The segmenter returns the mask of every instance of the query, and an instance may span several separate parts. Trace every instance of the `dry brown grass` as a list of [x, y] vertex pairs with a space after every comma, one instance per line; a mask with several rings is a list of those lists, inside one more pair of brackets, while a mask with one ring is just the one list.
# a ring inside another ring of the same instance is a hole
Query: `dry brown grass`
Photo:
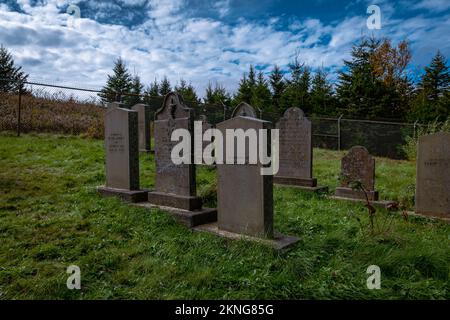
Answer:
[[[21, 122], [21, 126], [22, 132], [43, 132], [80, 135], [86, 136], [92, 138], [104, 138], [104, 127], [103, 123], [104, 109], [100, 106], [88, 103], [81, 103], [74, 100], [65, 101], [56, 99], [42, 98], [35, 97], [31, 95], [22, 95]], [[17, 117], [18, 95], [0, 93], [0, 131], [13, 131], [17, 130]]]

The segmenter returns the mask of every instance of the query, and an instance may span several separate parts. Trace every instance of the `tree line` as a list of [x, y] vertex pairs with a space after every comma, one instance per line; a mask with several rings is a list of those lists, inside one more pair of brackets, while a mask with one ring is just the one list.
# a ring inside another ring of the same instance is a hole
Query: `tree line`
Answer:
[[[137, 74], [133, 75], [128, 71], [125, 61], [121, 58], [116, 59], [113, 71], [99, 95], [103, 101], [121, 100], [129, 105], [145, 102], [151, 97], [163, 96], [172, 91], [178, 91], [187, 102], [232, 106], [242, 102], [246, 102], [258, 108], [264, 113], [279, 116], [287, 109], [293, 106], [301, 107], [308, 116], [340, 116], [362, 119], [395, 119], [400, 121], [421, 122], [444, 121], [450, 116], [450, 72], [446, 57], [438, 51], [418, 77], [411, 73], [410, 63], [412, 56], [407, 40], [394, 45], [390, 39], [371, 38], [362, 38], [352, 47], [350, 59], [344, 61], [344, 67], [335, 76], [335, 82], [330, 81], [330, 74], [322, 67], [314, 70], [303, 62], [298, 53], [285, 71], [275, 64], [269, 73], [265, 73], [252, 65], [241, 77], [236, 92], [230, 93], [219, 83], [208, 83], [203, 99], [200, 99], [193, 85], [182, 78], [174, 87], [166, 76], [160, 81], [155, 80], [146, 87]], [[15, 79], [23, 79], [27, 77], [20, 68], [15, 66], [11, 54], [1, 45], [0, 52], [0, 78]], [[6, 83], [0, 82], [0, 91], [13, 90]]]

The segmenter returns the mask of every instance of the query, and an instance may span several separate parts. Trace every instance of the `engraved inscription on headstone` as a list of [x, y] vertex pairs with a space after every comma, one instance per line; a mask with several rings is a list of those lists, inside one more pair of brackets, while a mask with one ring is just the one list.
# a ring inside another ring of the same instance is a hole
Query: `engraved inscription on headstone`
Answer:
[[450, 219], [450, 133], [436, 133], [419, 138], [417, 158], [416, 195], [416, 213], [433, 217]]
[[112, 103], [108, 105], [105, 115], [105, 130], [106, 174], [106, 186], [97, 188], [99, 192], [106, 196], [116, 195], [127, 201], [136, 202], [145, 200], [147, 196], [145, 190], [139, 190], [139, 168], [138, 135], [137, 131], [138, 121], [138, 116], [137, 112], [127, 109], [121, 108], [122, 104]]
[[[312, 178], [313, 149], [312, 146], [312, 127], [311, 123], [305, 116], [303, 111], [298, 108], [294, 107], [287, 110], [279, 121], [276, 126], [280, 131], [279, 163], [280, 167], [278, 173], [274, 178], [275, 183], [307, 187], [312, 188], [317, 187], [317, 180]], [[316, 190], [326, 189], [324, 186]]]

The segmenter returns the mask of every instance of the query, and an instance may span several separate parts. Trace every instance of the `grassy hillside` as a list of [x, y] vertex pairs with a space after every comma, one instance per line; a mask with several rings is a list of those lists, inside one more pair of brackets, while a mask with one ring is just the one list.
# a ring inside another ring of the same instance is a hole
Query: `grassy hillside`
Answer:
[[[444, 223], [411, 217], [406, 221], [400, 216], [378, 211], [376, 232], [370, 233], [366, 211], [361, 205], [330, 200], [323, 196], [303, 194], [294, 188], [276, 186], [274, 191], [275, 213], [275, 229], [283, 233], [300, 237], [300, 243], [288, 252], [277, 252], [258, 244], [226, 240], [209, 234], [195, 233], [178, 224], [164, 212], [133, 207], [114, 199], [104, 199], [96, 194], [95, 187], [104, 183], [103, 141], [53, 135], [26, 135], [20, 138], [0, 133], [0, 299], [120, 299], [230, 298], [293, 299], [449, 299], [450, 226]], [[377, 158], [377, 186], [382, 198], [400, 200], [407, 206], [412, 207], [415, 175], [414, 163]], [[321, 150], [315, 150], [314, 171], [320, 183], [334, 188], [337, 184], [341, 153]], [[215, 171], [202, 167], [198, 172], [198, 190], [210, 205], [214, 205]], [[71, 291], [66, 288], [66, 267], [74, 264], [81, 268], [82, 291]], [[382, 290], [368, 290], [366, 286], [366, 270], [369, 265], [380, 265], [382, 276]], [[152, 187], [154, 179], [154, 167], [152, 155], [141, 155], [142, 186]]]

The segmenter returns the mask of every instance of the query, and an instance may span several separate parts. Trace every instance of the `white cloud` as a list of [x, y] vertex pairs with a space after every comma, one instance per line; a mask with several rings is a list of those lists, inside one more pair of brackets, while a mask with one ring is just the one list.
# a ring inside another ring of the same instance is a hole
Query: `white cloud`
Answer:
[[[0, 6], [0, 41], [12, 50], [17, 62], [24, 65], [25, 70], [34, 78], [63, 81], [73, 85], [100, 86], [105, 82], [107, 74], [111, 72], [114, 60], [120, 55], [126, 60], [131, 71], [135, 69], [147, 84], [155, 78], [161, 79], [166, 74], [174, 85], [180, 78], [192, 81], [201, 96], [208, 81], [219, 81], [231, 90], [235, 89], [242, 72], [247, 71], [250, 64], [264, 66], [267, 73], [275, 63], [285, 68], [297, 51], [301, 59], [313, 67], [341, 68], [343, 59], [349, 58], [351, 44], [363, 35], [372, 34], [366, 27], [367, 16], [362, 15], [327, 24], [317, 19], [309, 19], [293, 22], [288, 29], [280, 30], [277, 25], [280, 19], [274, 19], [264, 22], [248, 21], [241, 19], [232, 24], [210, 18], [200, 18], [190, 17], [183, 13], [186, 5], [184, 0], [151, 0], [144, 9], [148, 11], [149, 19], [131, 30], [121, 25], [102, 24], [86, 18], [79, 19], [73, 28], [67, 27], [68, 15], [60, 13], [62, 7], [70, 2], [61, 0], [48, 0], [45, 6], [31, 6], [28, 0], [19, 0], [21, 7], [27, 14], [7, 11], [5, 6]], [[389, 14], [382, 29], [375, 33], [380, 36], [388, 36], [397, 41], [407, 36], [415, 49], [420, 51], [441, 48], [444, 53], [450, 53], [450, 45], [442, 42], [442, 34], [448, 34], [450, 20], [448, 16], [429, 18], [422, 16], [395, 21]], [[145, 6], [146, 1], [133, 0], [133, 4]], [[99, 15], [112, 8], [98, 7]], [[229, 7], [229, 3], [224, 1], [217, 9]], [[423, 60], [432, 58], [424, 55]]]

